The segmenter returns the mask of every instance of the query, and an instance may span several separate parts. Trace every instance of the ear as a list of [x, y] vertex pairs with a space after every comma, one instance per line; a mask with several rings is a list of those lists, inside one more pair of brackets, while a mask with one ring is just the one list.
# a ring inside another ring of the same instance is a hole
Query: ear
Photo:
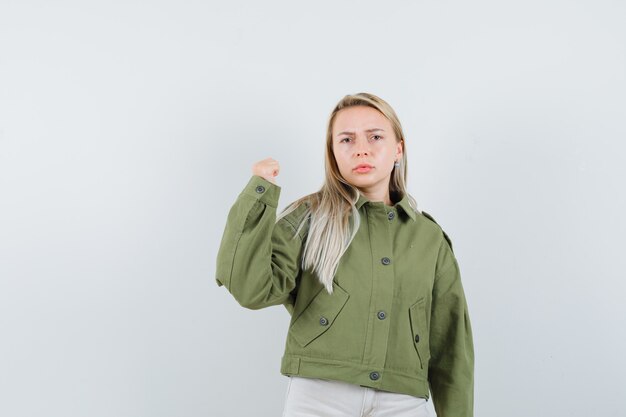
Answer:
[[397, 160], [401, 160], [403, 155], [403, 145], [404, 141], [402, 140], [398, 142], [397, 143], [396, 154]]

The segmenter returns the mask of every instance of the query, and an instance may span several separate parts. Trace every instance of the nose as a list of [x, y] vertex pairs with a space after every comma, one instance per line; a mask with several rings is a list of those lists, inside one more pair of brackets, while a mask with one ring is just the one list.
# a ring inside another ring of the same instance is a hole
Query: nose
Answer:
[[367, 140], [356, 140], [355, 151], [357, 157], [370, 154], [369, 153], [369, 144]]

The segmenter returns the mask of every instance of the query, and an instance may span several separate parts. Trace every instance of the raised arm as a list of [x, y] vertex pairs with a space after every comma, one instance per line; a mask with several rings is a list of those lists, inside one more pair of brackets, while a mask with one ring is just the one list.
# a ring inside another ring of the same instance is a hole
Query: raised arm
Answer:
[[285, 216], [276, 224], [276, 210], [280, 192], [279, 186], [258, 175], [253, 175], [230, 209], [218, 253], [216, 265], [216, 282], [218, 286], [225, 286], [242, 307], [253, 309], [258, 309], [283, 303], [289, 311], [300, 267], [300, 258], [302, 250], [302, 241], [294, 225]]

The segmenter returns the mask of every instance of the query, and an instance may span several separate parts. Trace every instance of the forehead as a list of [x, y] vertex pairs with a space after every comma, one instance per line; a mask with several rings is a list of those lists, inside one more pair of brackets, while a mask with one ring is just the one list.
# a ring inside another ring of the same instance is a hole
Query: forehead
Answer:
[[391, 125], [388, 119], [381, 113], [372, 107], [359, 105], [360, 106], [352, 106], [341, 110], [337, 113], [334, 121], [332, 130], [335, 135], [345, 131], [361, 131], [369, 129], [378, 128], [383, 129], [387, 132], [391, 130]]

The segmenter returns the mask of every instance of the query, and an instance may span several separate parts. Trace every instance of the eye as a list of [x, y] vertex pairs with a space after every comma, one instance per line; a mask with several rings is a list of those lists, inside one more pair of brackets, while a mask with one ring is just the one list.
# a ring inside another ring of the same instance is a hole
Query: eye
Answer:
[[378, 135], [374, 135], [373, 137], [377, 137], [381, 139], [382, 139], [382, 136]]
[[348, 137], [346, 137], [342, 139], [341, 138], [340, 143], [346, 141], [344, 140], [348, 140], [351, 138]]

